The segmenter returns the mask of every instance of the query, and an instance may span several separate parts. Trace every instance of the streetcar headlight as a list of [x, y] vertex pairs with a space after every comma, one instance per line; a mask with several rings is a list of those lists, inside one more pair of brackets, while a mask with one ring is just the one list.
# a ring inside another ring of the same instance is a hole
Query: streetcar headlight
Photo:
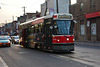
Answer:
[[61, 40], [58, 39], [57, 41], [59, 42]]
[[69, 38], [67, 38], [67, 41], [69, 41]]
[[16, 40], [15, 40], [16, 42], [18, 41]]
[[75, 41], [75, 39], [72, 40]]

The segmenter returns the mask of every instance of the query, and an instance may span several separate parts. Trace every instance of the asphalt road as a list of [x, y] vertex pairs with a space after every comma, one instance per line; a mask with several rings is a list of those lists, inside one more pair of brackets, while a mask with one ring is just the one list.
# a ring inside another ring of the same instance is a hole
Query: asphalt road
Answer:
[[[7, 65], [9, 67], [95, 67], [99, 66], [93, 63], [95, 62], [88, 61], [87, 57], [86, 59], [87, 53], [85, 56], [85, 52], [88, 52], [86, 51], [83, 52], [83, 54], [81, 52], [80, 50], [82, 50], [82, 51], [85, 49], [81, 49], [83, 47], [77, 47], [76, 45], [77, 50], [73, 52], [69, 53], [53, 53], [45, 51], [36, 50], [22, 47], [21, 46], [16, 44], [12, 44], [12, 46], [10, 47], [1, 47], [0, 50], [0, 55], [4, 61]], [[80, 54], [79, 56], [78, 54], [79, 54]], [[81, 55], [81, 53], [82, 55], [82, 56]], [[82, 57], [83, 56], [83, 59]]]

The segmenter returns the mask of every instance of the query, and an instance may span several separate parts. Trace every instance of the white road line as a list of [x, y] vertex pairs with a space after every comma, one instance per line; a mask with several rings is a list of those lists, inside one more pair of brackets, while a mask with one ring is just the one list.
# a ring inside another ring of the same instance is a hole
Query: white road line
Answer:
[[1, 66], [0, 67], [8, 67], [8, 66], [0, 56], [0, 60], [1, 64], [0, 62]]
[[22, 46], [20, 45], [14, 45], [17, 46]]
[[100, 65], [98, 65], [94, 63], [93, 63], [83, 60], [75, 58], [67, 57], [68, 56], [56, 55], [50, 55], [50, 56], [64, 60], [68, 61], [69, 60], [75, 61], [78, 62], [92, 66], [96, 67], [100, 67]]
[[29, 52], [17, 52], [20, 54], [24, 54]]

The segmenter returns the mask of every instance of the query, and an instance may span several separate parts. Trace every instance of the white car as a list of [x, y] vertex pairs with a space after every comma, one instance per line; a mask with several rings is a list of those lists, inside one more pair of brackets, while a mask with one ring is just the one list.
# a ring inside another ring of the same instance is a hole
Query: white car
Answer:
[[11, 36], [12, 42], [12, 43], [16, 44], [17, 43], [18, 45], [19, 41], [19, 36]]

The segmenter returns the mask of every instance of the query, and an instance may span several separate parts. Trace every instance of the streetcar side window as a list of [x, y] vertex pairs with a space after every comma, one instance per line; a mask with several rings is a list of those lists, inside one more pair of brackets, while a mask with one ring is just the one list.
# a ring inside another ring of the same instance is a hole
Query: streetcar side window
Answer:
[[35, 27], [34, 25], [33, 32], [34, 34], [35, 32]]
[[34, 34], [35, 27], [33, 26], [31, 26], [31, 30]]
[[42, 23], [40, 24], [39, 25], [39, 33], [42, 33], [42, 29], [43, 25]]
[[37, 28], [37, 33], [39, 33], [39, 24]]
[[36, 23], [35, 28], [35, 33], [38, 33], [39, 31], [38, 25]]
[[41, 33], [41, 28], [39, 23], [39, 33]]

